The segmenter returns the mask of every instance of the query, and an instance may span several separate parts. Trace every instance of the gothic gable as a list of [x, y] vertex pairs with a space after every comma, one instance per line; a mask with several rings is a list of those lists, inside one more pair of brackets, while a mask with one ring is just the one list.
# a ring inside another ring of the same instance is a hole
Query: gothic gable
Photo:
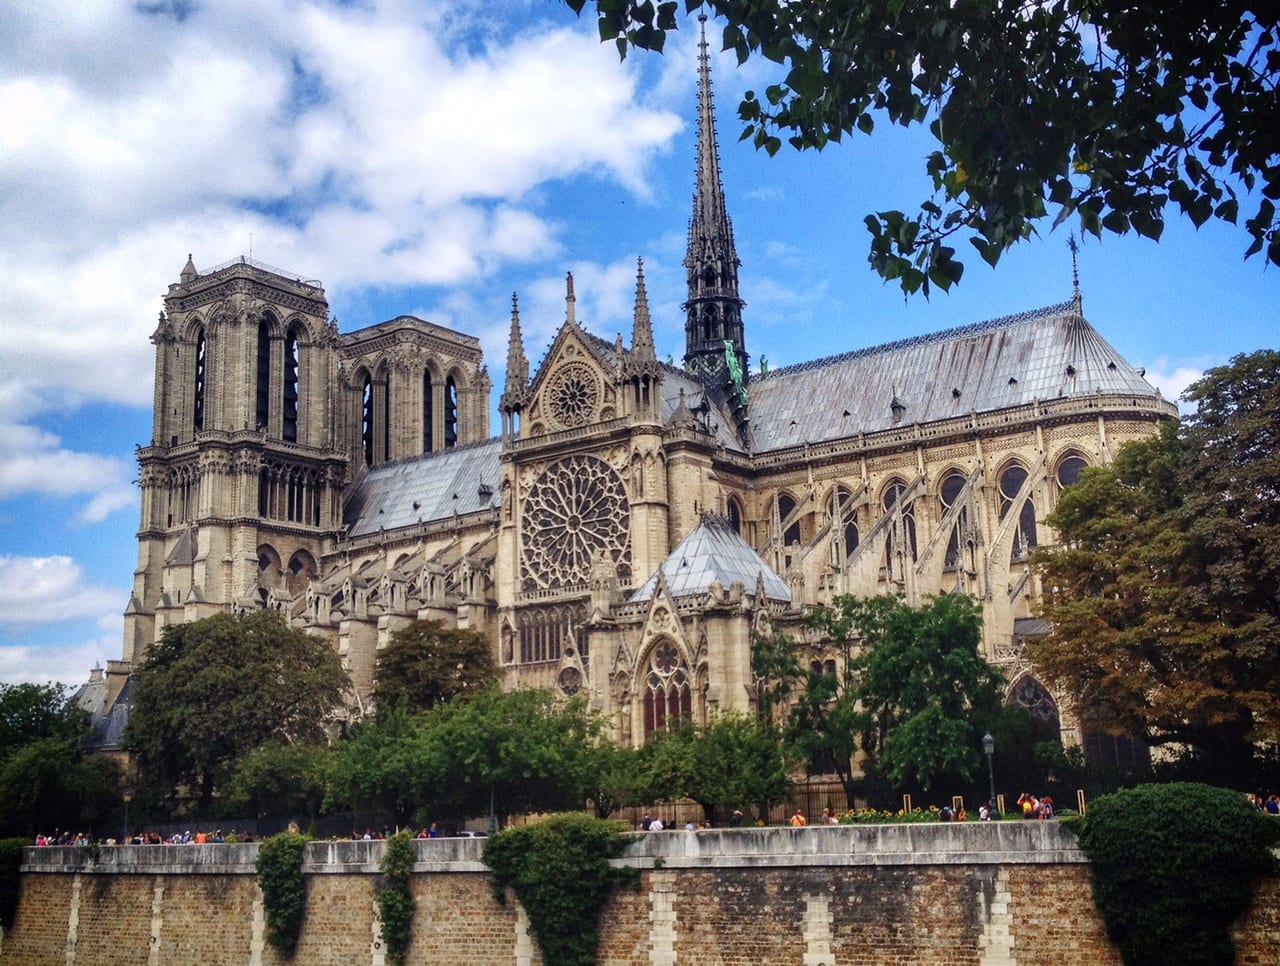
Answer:
[[594, 342], [573, 323], [566, 322], [548, 352], [532, 383], [525, 436], [532, 437], [568, 430], [611, 420], [619, 414], [613, 370], [595, 349]]

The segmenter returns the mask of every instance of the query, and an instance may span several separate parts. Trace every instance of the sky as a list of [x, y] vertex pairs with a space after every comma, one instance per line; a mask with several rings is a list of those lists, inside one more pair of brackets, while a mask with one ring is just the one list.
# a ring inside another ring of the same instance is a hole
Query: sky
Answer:
[[[168, 285], [176, 282], [189, 253], [201, 271], [242, 255], [321, 282], [343, 332], [408, 313], [480, 337], [497, 395], [503, 383], [512, 292], [519, 294], [526, 351], [535, 368], [564, 319], [565, 272], [574, 273], [578, 322], [604, 338], [630, 334], [637, 257], [643, 257], [658, 352], [679, 359], [683, 351], [683, 257], [694, 180], [697, 23], [684, 19], [662, 55], [634, 52], [623, 63], [594, 27], [554, 0], [77, 0], [73, 3], [0, 0], [0, 485], [0, 682], [83, 682], [92, 667], [120, 657], [140, 519], [134, 446], [150, 441], [154, 352], [149, 340]], [[724, 187], [737, 243], [748, 353], [776, 367], [1066, 301], [1073, 291], [1066, 226], [1014, 249], [992, 270], [974, 254], [956, 290], [908, 299], [868, 269], [865, 214], [890, 208], [911, 211], [930, 193], [923, 158], [933, 146], [918, 133], [883, 127], [815, 154], [784, 150], [772, 159], [738, 139], [737, 100], [772, 80], [771, 67], [716, 54], [712, 66]], [[1239, 353], [1277, 347], [1280, 272], [1243, 257], [1249, 238], [1229, 225], [1192, 226], [1172, 216], [1160, 243], [1120, 236], [1082, 242], [1078, 271], [1086, 318], [1170, 399], [1203, 372]]]

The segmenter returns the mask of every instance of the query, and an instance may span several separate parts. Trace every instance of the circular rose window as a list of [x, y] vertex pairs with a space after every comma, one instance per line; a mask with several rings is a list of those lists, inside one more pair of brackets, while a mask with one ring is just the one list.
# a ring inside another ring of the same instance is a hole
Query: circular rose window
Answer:
[[629, 513], [624, 484], [618, 474], [604, 461], [584, 454], [560, 459], [548, 467], [533, 484], [525, 503], [521, 522], [522, 582], [531, 589], [558, 589], [580, 585], [587, 581], [593, 563], [603, 554], [616, 564], [629, 563]]
[[561, 427], [569, 428], [586, 424], [594, 414], [598, 406], [600, 393], [595, 375], [589, 366], [579, 361], [562, 367], [553, 377], [547, 393], [552, 416]]

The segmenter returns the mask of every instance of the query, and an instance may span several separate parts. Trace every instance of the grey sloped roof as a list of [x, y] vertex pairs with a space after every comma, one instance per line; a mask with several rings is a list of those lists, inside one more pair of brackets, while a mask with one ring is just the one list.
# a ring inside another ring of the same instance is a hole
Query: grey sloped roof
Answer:
[[[753, 376], [749, 389], [754, 448], [758, 452], [909, 425], [1053, 399], [1108, 393], [1153, 397], [1159, 393], [1084, 319], [1073, 301], [1041, 309], [834, 356]], [[902, 408], [896, 424], [892, 406], [896, 397]]]
[[747, 593], [754, 593], [759, 579], [763, 577], [765, 594], [769, 599], [790, 602], [791, 595], [787, 584], [729, 524], [723, 517], [705, 513], [692, 531], [680, 542], [654, 574], [629, 598], [630, 603], [649, 600], [654, 596], [659, 572], [664, 575], [670, 593], [674, 598], [705, 593], [716, 580], [726, 589], [735, 581], [742, 583]]
[[[385, 463], [370, 469], [347, 499], [344, 510], [349, 536], [356, 537], [377, 533], [381, 529], [390, 530], [448, 518], [455, 514], [465, 514], [496, 506], [499, 499], [501, 439], [497, 437], [482, 443], [454, 448], [413, 459]], [[487, 486], [488, 494], [481, 494], [481, 486]]]
[[103, 751], [118, 749], [123, 746], [124, 736], [130, 715], [134, 679], [131, 675], [124, 684], [114, 703], [108, 708], [104, 708], [91, 717], [91, 726], [83, 741], [83, 746], [87, 749]]

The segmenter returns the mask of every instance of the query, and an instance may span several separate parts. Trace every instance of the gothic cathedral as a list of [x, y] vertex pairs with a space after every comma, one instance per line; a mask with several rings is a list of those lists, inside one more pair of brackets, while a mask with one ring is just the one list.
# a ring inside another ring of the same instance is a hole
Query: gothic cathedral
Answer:
[[[770, 371], [750, 372], [734, 236], [721, 185], [705, 35], [699, 65], [697, 181], [687, 249], [686, 345], [681, 367], [658, 360], [641, 265], [637, 269], [631, 343], [601, 339], [577, 322], [571, 276], [567, 278], [565, 318], [538, 371], [531, 373], [514, 298], [498, 436], [489, 436], [490, 384], [478, 339], [408, 315], [343, 334], [330, 316], [323, 286], [242, 258], [202, 272], [190, 260], [166, 295], [157, 329], [153, 434], [138, 451], [142, 504], [133, 594], [127, 607], [123, 659], [94, 674], [104, 712], [166, 627], [229, 609], [278, 608], [293, 624], [330, 639], [348, 667], [360, 702], [368, 702], [377, 651], [394, 631], [421, 617], [480, 630], [490, 638], [507, 686], [587, 694], [619, 740], [640, 745], [653, 730], [754, 704], [750, 640], [761, 624], [797, 627], [806, 608], [842, 595], [970, 593], [983, 604], [985, 656], [1005, 671], [1009, 701], [1022, 703], [1057, 727], [1068, 745], [1083, 740], [1078, 721], [1036, 680], [1023, 655], [1022, 640], [1045, 629], [1034, 613], [1039, 587], [1026, 562], [1031, 548], [1054, 537], [1042, 522], [1063, 486], [1177, 412], [1083, 317], [1079, 292], [1062, 304]], [[814, 661], [830, 660], [820, 641], [809, 643]]]

